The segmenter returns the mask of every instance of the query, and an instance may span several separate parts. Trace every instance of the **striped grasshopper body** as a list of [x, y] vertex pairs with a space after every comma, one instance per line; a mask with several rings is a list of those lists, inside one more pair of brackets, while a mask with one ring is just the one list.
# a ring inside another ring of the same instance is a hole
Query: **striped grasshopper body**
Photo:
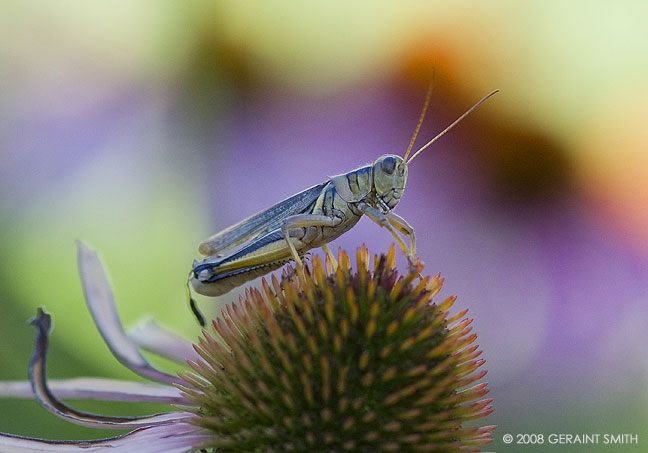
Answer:
[[[299, 193], [208, 238], [199, 245], [199, 252], [207, 258], [199, 262], [195, 261], [187, 282], [197, 293], [209, 296], [222, 295], [250, 280], [279, 268], [292, 259], [296, 263], [298, 274], [303, 274], [301, 257], [311, 248], [322, 247], [335, 268], [335, 258], [326, 244], [351, 229], [364, 214], [391, 233], [410, 263], [416, 258], [415, 230], [401, 217], [392, 212], [402, 197], [407, 179], [408, 165], [416, 156], [449, 130], [480, 104], [499, 90], [494, 91], [475, 104], [443, 131], [407, 159], [428, 107], [431, 85], [421, 115], [407, 151], [404, 157], [388, 154], [379, 157], [374, 163], [334, 177]], [[190, 305], [200, 323], [201, 317], [195, 306], [195, 302], [190, 297]], [[399, 233], [409, 237], [409, 248], [402, 238]]]
[[[401, 156], [383, 155], [372, 165], [367, 165], [345, 174], [339, 175], [295, 195], [203, 241], [199, 247], [199, 252], [208, 258], [194, 265], [189, 280], [196, 292], [209, 296], [219, 296], [248, 281], [280, 267], [291, 259], [301, 266], [301, 256], [312, 248], [323, 247], [334, 263], [334, 258], [326, 244], [352, 228], [364, 214], [381, 225], [388, 228], [410, 260], [415, 259], [415, 247], [414, 232], [406, 221], [391, 211], [398, 203], [403, 193], [407, 177], [407, 165]], [[410, 236], [410, 249], [406, 246], [396, 230]], [[233, 253], [231, 249], [243, 241], [248, 242]]]

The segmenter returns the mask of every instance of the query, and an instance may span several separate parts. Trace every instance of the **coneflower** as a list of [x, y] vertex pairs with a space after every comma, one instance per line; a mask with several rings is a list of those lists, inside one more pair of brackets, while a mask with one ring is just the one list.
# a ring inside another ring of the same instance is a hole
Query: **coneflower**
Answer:
[[369, 252], [364, 246], [356, 252], [356, 271], [352, 271], [348, 256], [340, 251], [338, 268], [333, 271], [316, 256], [305, 280], [272, 278], [272, 286], [264, 280], [262, 289], [249, 289], [237, 305], [228, 305], [220, 318], [212, 321], [211, 332], [204, 331], [195, 348], [201, 359], [188, 362], [193, 371], [183, 376], [188, 385], [179, 387], [196, 408], [184, 408], [197, 416], [189, 421], [213, 433], [202, 447], [225, 451], [329, 452], [334, 451], [372, 452], [385, 451], [453, 451], [489, 443], [493, 427], [465, 428], [466, 421], [486, 416], [492, 411], [489, 399], [481, 399], [487, 392], [485, 383], [475, 384], [486, 372], [476, 372], [483, 363], [470, 327], [464, 311], [451, 317], [447, 314], [455, 299], [450, 297], [438, 305], [430, 302], [442, 286], [440, 276], [419, 279], [421, 264], [403, 276], [396, 271], [393, 246], [387, 256], [375, 257], [373, 269], [369, 269]]
[[[315, 256], [302, 281], [288, 271], [281, 280], [263, 281], [261, 289], [249, 289], [237, 305], [229, 305], [211, 325], [210, 332], [204, 330], [192, 352], [180, 338], [150, 326], [132, 338], [125, 334], [115, 312], [110, 291], [96, 255], [81, 244], [79, 251], [80, 268], [89, 307], [101, 333], [120, 362], [139, 374], [164, 384], [138, 384], [121, 393], [117, 381], [97, 380], [60, 381], [51, 387], [63, 397], [79, 397], [92, 394], [96, 398], [168, 402], [177, 410], [148, 417], [107, 417], [76, 411], [62, 404], [50, 390], [45, 379], [45, 356], [50, 317], [41, 311], [35, 320], [37, 335], [30, 371], [31, 387], [41, 403], [56, 415], [87, 426], [136, 429], [121, 437], [97, 441], [57, 443], [0, 434], [0, 451], [25, 451], [98, 450], [110, 445], [114, 451], [162, 452], [207, 449], [217, 452], [242, 451], [346, 452], [409, 451], [476, 451], [490, 440], [494, 426], [466, 427], [465, 422], [487, 416], [492, 410], [485, 383], [476, 383], [486, 374], [477, 370], [483, 363], [465, 311], [449, 316], [454, 297], [437, 304], [430, 302], [443, 285], [439, 276], [420, 278], [421, 263], [402, 276], [396, 271], [393, 247], [386, 256], [375, 257], [372, 270], [366, 247], [356, 252], [356, 271], [352, 270], [348, 256], [340, 251], [337, 269]], [[138, 352], [141, 345], [164, 355], [185, 358], [192, 370], [176, 378], [152, 367]], [[26, 393], [26, 383], [0, 383], [0, 393], [18, 395]]]

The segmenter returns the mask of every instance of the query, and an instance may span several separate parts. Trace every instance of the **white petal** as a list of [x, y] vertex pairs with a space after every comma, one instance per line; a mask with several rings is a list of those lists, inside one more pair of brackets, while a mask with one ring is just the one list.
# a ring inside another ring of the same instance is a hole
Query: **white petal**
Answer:
[[185, 365], [187, 360], [196, 359], [197, 355], [194, 350], [191, 342], [161, 326], [151, 319], [147, 319], [139, 322], [129, 334], [130, 338], [138, 345], [143, 348], [162, 356], [173, 360]]
[[96, 253], [80, 241], [77, 241], [78, 252], [77, 253], [79, 270], [87, 305], [98, 329], [114, 356], [125, 366], [143, 377], [167, 383], [182, 382], [179, 378], [155, 369], [141, 354], [136, 344], [125, 334], [117, 313], [112, 292], [102, 265]]
[[106, 416], [77, 410], [67, 405], [53, 395], [48, 385], [46, 374], [46, 367], [47, 351], [49, 343], [49, 335], [51, 331], [51, 316], [38, 307], [36, 318], [31, 318], [30, 323], [36, 327], [36, 336], [34, 342], [34, 346], [29, 366], [29, 379], [35, 396], [42, 406], [55, 415], [70, 422], [84, 426], [100, 428], [109, 428], [116, 427], [126, 429], [133, 429], [150, 426], [157, 424], [164, 424], [173, 422], [188, 416], [177, 412], [158, 414], [147, 416], [128, 416], [124, 417], [114, 416]]
[[[85, 377], [79, 378], [56, 380], [48, 380], [48, 386], [56, 397], [64, 399], [87, 399], [113, 401], [146, 402], [176, 404], [186, 404], [187, 400], [182, 396], [180, 391], [175, 387], [153, 383], [147, 383], [122, 380], [99, 378]], [[0, 381], [0, 397], [33, 398], [34, 396], [31, 384], [27, 381]]]
[[147, 428], [141, 428], [121, 436], [93, 441], [51, 441], [28, 438], [0, 433], [0, 451], [4, 453], [54, 452], [104, 452], [108, 450], [114, 453], [180, 453], [190, 451], [198, 447], [210, 437], [200, 433], [199, 428], [183, 423], [169, 426], [158, 426]]

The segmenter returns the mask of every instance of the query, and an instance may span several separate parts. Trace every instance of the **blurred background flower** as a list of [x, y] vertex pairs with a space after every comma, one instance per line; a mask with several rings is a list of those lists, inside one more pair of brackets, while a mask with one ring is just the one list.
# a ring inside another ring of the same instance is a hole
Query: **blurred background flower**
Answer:
[[[131, 377], [112, 361], [83, 306], [74, 263], [74, 238], [91, 241], [111, 266], [118, 308], [127, 325], [147, 312], [191, 338], [199, 333], [185, 305], [183, 284], [198, 243], [205, 237], [300, 190], [371, 161], [383, 153], [403, 153], [415, 126], [432, 68], [437, 76], [431, 107], [420, 136], [422, 144], [490, 90], [500, 88], [500, 93], [413, 162], [404, 198], [396, 210], [417, 229], [420, 256], [430, 273], [443, 272], [446, 294], [458, 294], [474, 316], [488, 363], [491, 394], [497, 404], [489, 422], [497, 425], [495, 451], [508, 448], [498, 440], [506, 432], [614, 432], [648, 434], [648, 360], [644, 351], [648, 310], [648, 129], [640, 123], [648, 116], [647, 4], [640, 2], [476, 2], [326, 2], [149, 2], [2, 2], [0, 18], [0, 286], [2, 293], [0, 380], [25, 378], [33, 331], [24, 323], [41, 304], [66, 326], [53, 336], [51, 378], [91, 375]], [[52, 438], [90, 438], [97, 433], [63, 423], [24, 401], [0, 401], [0, 431]], [[387, 250], [391, 236], [365, 220], [331, 245], [353, 249], [365, 241], [374, 251]], [[237, 294], [214, 301], [203, 299], [200, 305], [213, 313]], [[120, 414], [129, 409], [108, 402], [105, 409]]]

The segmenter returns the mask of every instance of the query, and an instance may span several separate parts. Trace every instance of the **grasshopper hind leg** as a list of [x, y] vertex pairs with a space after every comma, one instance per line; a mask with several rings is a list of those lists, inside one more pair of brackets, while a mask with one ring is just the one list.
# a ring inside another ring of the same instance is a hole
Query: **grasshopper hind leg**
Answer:
[[[191, 290], [188, 278], [185, 287], [187, 301], [190, 309], [199, 325], [202, 327], [206, 326], [205, 318], [201, 312], [198, 308], [195, 300], [192, 296]], [[191, 272], [188, 276], [191, 277]]]
[[196, 320], [200, 326], [204, 328], [206, 324], [205, 319], [204, 317], [200, 311], [197, 307], [195, 299], [191, 298], [189, 300], [189, 305], [192, 312], [193, 313]]

